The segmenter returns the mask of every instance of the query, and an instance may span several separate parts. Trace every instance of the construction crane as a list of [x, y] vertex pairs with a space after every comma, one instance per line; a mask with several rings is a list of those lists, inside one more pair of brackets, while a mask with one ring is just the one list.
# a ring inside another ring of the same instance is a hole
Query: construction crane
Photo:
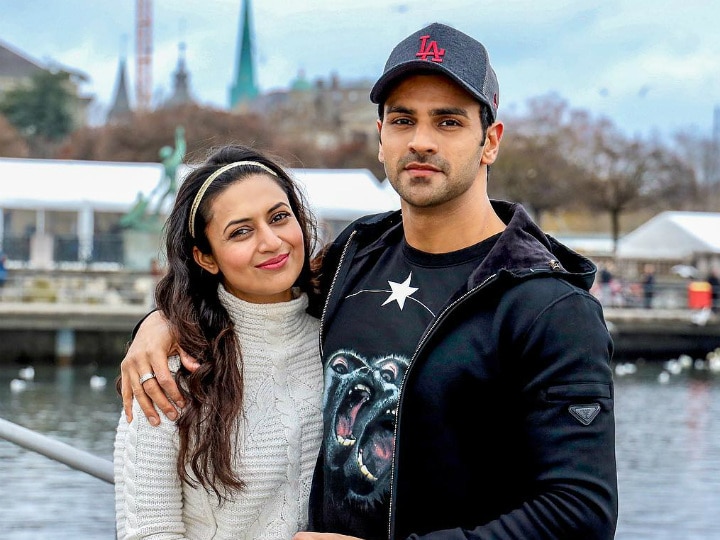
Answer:
[[151, 106], [152, 88], [152, 30], [153, 26], [152, 17], [152, 0], [136, 0], [136, 91], [137, 109], [141, 111], [145, 111], [149, 110]]

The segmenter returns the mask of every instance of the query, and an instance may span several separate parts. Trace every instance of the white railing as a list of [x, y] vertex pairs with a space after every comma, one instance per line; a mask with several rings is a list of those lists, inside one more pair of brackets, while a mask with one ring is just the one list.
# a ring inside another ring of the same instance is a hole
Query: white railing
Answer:
[[82, 471], [108, 483], [114, 484], [113, 462], [99, 457], [13, 423], [0, 418], [0, 438], [64, 464], [76, 470]]

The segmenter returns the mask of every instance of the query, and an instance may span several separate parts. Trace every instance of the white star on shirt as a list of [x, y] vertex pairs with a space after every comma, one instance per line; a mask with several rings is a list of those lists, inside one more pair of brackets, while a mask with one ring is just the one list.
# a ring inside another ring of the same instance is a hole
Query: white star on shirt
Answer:
[[388, 281], [391, 288], [392, 292], [382, 305], [385, 305], [393, 301], [397, 301], [401, 311], [404, 307], [405, 300], [411, 295], [419, 289], [409, 285], [412, 277], [412, 271], [403, 283], [397, 283], [392, 281]]

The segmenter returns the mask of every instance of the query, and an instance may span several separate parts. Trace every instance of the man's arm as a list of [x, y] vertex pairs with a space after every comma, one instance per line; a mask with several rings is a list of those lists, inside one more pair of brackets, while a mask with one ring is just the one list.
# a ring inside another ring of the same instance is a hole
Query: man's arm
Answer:
[[[170, 420], [177, 419], [177, 412], [171, 401], [181, 408], [185, 406], [182, 396], [168, 367], [168, 357], [175, 352], [179, 353], [183, 365], [191, 370], [196, 369], [198, 365], [195, 360], [182, 350], [177, 344], [166, 319], [160, 311], [155, 311], [147, 316], [140, 325], [121, 364], [121, 390], [124, 410], [129, 423], [132, 419], [132, 401], [135, 397], [148, 420], [154, 427], [160, 424], [160, 418], [152, 403], [158, 406]], [[153, 372], [155, 376], [141, 383], [140, 377]]]

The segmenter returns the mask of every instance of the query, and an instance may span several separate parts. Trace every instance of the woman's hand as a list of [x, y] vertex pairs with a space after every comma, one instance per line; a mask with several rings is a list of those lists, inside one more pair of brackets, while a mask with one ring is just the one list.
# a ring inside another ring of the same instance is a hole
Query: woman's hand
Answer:
[[[121, 391], [124, 410], [129, 423], [132, 419], [132, 401], [134, 395], [151, 425], [158, 426], [160, 419], [153, 403], [171, 420], [175, 420], [178, 415], [175, 405], [181, 408], [184, 407], [184, 401], [168, 366], [168, 356], [179, 353], [182, 364], [192, 372], [200, 365], [178, 346], [167, 321], [161, 311], [155, 311], [147, 316], [140, 326], [121, 364]], [[148, 379], [149, 374], [155, 374]], [[143, 376], [144, 382], [140, 381]]]

